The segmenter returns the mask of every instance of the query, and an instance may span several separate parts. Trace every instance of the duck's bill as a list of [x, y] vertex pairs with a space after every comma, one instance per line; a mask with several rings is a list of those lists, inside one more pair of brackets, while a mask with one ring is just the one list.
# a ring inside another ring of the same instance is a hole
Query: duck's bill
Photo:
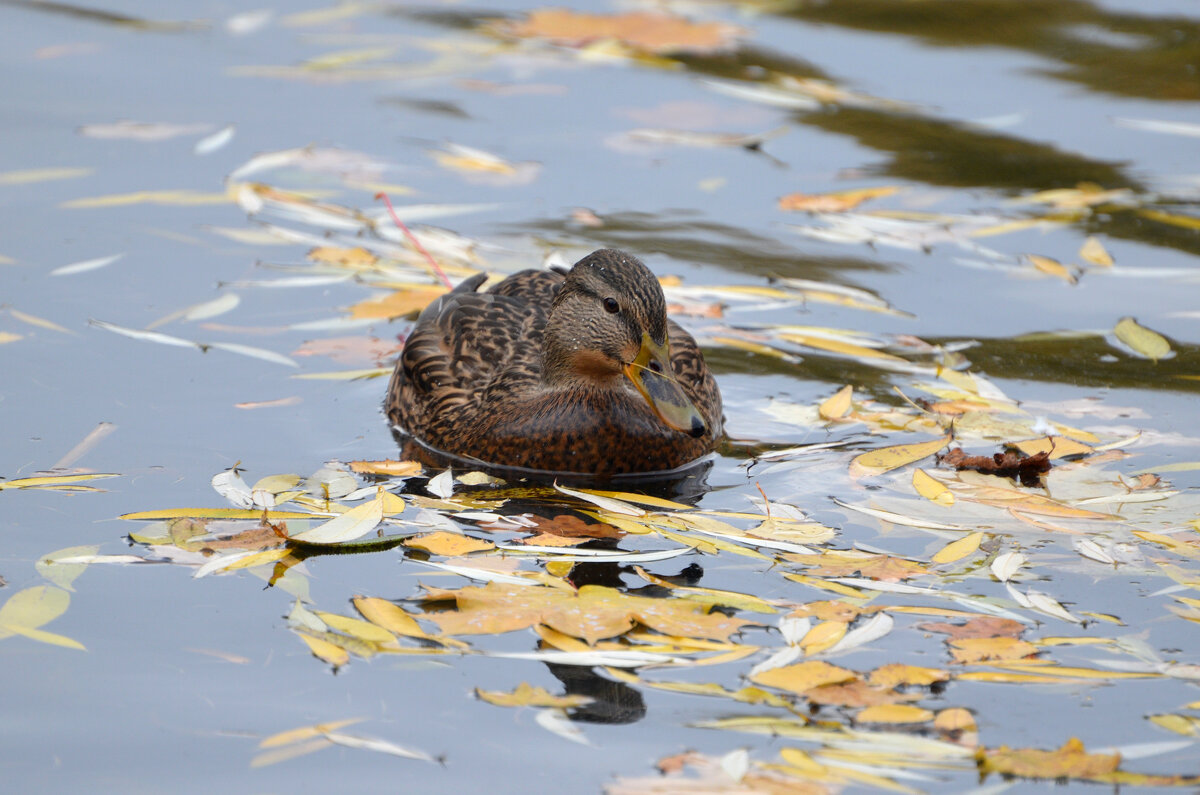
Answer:
[[[641, 349], [636, 359], [624, 367], [627, 376], [661, 421], [669, 427], [696, 437], [702, 436], [708, 429], [703, 417], [675, 379], [669, 360], [669, 352], [666, 345], [657, 345], [644, 333]], [[652, 363], [657, 363], [658, 367], [652, 367]]]

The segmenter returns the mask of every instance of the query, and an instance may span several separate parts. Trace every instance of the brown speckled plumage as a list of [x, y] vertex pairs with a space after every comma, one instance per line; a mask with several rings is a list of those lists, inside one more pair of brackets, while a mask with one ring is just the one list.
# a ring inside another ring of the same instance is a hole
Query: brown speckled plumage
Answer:
[[[409, 336], [390, 383], [385, 408], [389, 421], [427, 446], [449, 454], [501, 466], [604, 476], [675, 469], [711, 451], [722, 432], [722, 405], [718, 388], [692, 336], [667, 318], [662, 290], [651, 273], [636, 257], [614, 250], [600, 250], [579, 261], [569, 273], [527, 270], [509, 277], [485, 293], [476, 292], [484, 276], [470, 278], [423, 310]], [[680, 388], [699, 414], [690, 433], [669, 428], [621, 370], [644, 337], [657, 346], [669, 340], [669, 363]]]

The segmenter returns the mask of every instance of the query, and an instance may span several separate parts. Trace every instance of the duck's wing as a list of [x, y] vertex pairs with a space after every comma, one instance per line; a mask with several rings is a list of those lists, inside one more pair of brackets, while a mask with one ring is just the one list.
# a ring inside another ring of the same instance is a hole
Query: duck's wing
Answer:
[[543, 307], [548, 311], [566, 276], [560, 271], [527, 269], [511, 275], [489, 290], [490, 294], [510, 296]]
[[410, 334], [392, 377], [385, 406], [390, 421], [435, 447], [447, 447], [447, 441], [471, 432], [485, 396], [499, 389], [517, 390], [540, 382], [541, 364], [540, 350], [549, 301], [540, 300], [554, 287], [523, 272], [510, 277], [486, 293], [475, 292], [487, 277], [479, 274], [430, 304], [419, 317]]
[[684, 329], [672, 320], [668, 320], [668, 330], [672, 369], [681, 387], [704, 417], [708, 425], [706, 438], [719, 438], [723, 429], [723, 404], [716, 380], [707, 366], [700, 349], [694, 338]]

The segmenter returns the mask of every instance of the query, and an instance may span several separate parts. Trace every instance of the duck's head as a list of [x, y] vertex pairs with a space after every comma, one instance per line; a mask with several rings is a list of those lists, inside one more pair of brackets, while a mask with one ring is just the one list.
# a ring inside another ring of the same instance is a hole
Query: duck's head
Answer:
[[707, 423], [677, 381], [671, 364], [665, 301], [661, 287], [649, 269], [636, 257], [617, 250], [601, 249], [576, 262], [552, 304], [543, 345], [545, 379], [552, 384], [592, 383], [607, 388], [618, 388], [621, 379], [627, 379], [666, 426], [697, 438], [707, 431]]

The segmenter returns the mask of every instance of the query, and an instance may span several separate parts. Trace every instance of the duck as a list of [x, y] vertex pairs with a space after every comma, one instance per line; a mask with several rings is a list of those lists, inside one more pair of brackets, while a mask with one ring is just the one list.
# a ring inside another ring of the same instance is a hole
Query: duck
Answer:
[[487, 273], [476, 274], [423, 309], [406, 339], [389, 383], [384, 409], [393, 428], [435, 453], [491, 467], [606, 478], [628, 474], [669, 472], [686, 468], [715, 449], [723, 431], [723, 407], [719, 388], [694, 337], [668, 317], [662, 287], [648, 267], [635, 256], [615, 249], [598, 249], [568, 269], [529, 269], [511, 275], [482, 292]]

